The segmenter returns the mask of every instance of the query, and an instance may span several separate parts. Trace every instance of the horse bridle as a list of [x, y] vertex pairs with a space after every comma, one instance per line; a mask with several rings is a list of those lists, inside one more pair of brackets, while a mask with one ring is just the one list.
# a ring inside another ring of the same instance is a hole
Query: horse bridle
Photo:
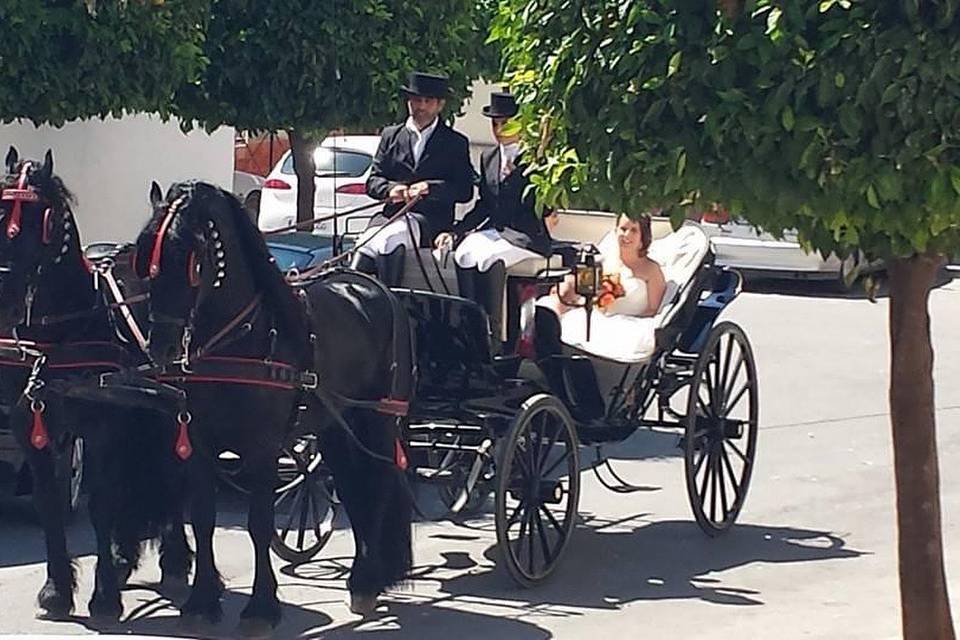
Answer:
[[[33, 165], [31, 161], [25, 161], [20, 168], [20, 173], [15, 187], [4, 188], [0, 193], [0, 202], [12, 202], [11, 210], [5, 226], [5, 233], [9, 241], [15, 238], [22, 232], [23, 207], [25, 203], [38, 203], [44, 205], [40, 241], [43, 247], [48, 247], [53, 243], [52, 230], [54, 222], [52, 205], [29, 182], [29, 173]], [[27, 289], [25, 297], [26, 318], [25, 323], [29, 326], [32, 320], [32, 308], [37, 286], [36, 278], [40, 276], [45, 265], [42, 259], [33, 272], [27, 274]], [[59, 251], [51, 260], [54, 264], [58, 264], [69, 249], [68, 242], [71, 236], [69, 230], [72, 225], [68, 211], [64, 214], [62, 245]], [[14, 270], [11, 265], [0, 265], [0, 273], [9, 273]], [[78, 314], [70, 314], [71, 318]], [[57, 319], [52, 317], [48, 321]]]
[[[185, 371], [189, 371], [189, 361], [211, 352], [217, 347], [222, 347], [230, 333], [239, 326], [243, 329], [242, 336], [249, 332], [260, 308], [262, 297], [259, 293], [203, 345], [193, 352], [191, 350], [195, 320], [200, 301], [199, 290], [202, 283], [202, 260], [198, 255], [198, 251], [194, 249], [189, 252], [187, 260], [187, 277], [189, 285], [196, 293], [188, 315], [184, 318], [156, 313], [151, 309], [150, 323], [171, 325], [182, 330], [181, 339], [182, 356], [176, 363]], [[164, 243], [170, 225], [177, 212], [185, 205], [189, 198], [188, 194], [183, 194], [172, 201], [158, 226], [152, 243], [147, 275], [152, 280], [160, 275]], [[220, 288], [225, 274], [225, 254], [222, 241], [215, 222], [211, 219], [207, 221], [204, 237], [208, 234], [213, 243], [214, 257], [217, 270], [211, 288]]]

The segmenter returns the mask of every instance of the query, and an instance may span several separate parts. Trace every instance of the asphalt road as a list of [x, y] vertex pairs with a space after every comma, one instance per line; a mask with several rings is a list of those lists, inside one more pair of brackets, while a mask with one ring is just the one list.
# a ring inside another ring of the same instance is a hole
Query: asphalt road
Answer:
[[[482, 517], [464, 523], [434, 522], [415, 525], [416, 575], [407, 587], [388, 596], [380, 618], [362, 623], [347, 610], [344, 577], [354, 547], [348, 530], [338, 530], [318, 561], [290, 568], [275, 558], [285, 615], [276, 637], [339, 638], [361, 631], [376, 638], [494, 638], [525, 640], [549, 638], [845, 639], [874, 640], [899, 636], [892, 465], [887, 404], [887, 303], [831, 295], [818, 286], [758, 284], [734, 303], [725, 316], [742, 324], [754, 345], [760, 378], [762, 427], [752, 488], [738, 526], [722, 539], [707, 539], [692, 521], [684, 491], [682, 462], [670, 436], [643, 431], [613, 451], [619, 473], [647, 490], [626, 496], [609, 493], [585, 474], [581, 502], [582, 522], [562, 566], [547, 585], [531, 590], [518, 590], [494, 564], [492, 517]], [[0, 633], [61, 634], [105, 632], [179, 636], [175, 608], [155, 592], [156, 564], [150, 557], [124, 594], [126, 620], [116, 627], [98, 628], [86, 616], [92, 578], [92, 535], [82, 518], [69, 532], [82, 569], [76, 617], [67, 623], [36, 620], [34, 598], [44, 576], [42, 537], [22, 512], [8, 508], [0, 513]], [[960, 591], [960, 280], [947, 280], [931, 295], [947, 566], [953, 594]], [[227, 585], [224, 623], [203, 632], [203, 637], [230, 637], [252, 580], [250, 546], [239, 501], [229, 497], [221, 510], [216, 550]]]

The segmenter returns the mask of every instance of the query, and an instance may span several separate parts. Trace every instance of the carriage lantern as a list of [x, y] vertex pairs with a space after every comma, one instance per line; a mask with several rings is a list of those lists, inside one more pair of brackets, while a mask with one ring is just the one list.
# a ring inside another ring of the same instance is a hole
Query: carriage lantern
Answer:
[[576, 265], [575, 276], [575, 289], [577, 294], [585, 299], [586, 331], [586, 339], [590, 341], [590, 325], [593, 301], [596, 296], [602, 277], [602, 265], [594, 248], [590, 247], [582, 250]]

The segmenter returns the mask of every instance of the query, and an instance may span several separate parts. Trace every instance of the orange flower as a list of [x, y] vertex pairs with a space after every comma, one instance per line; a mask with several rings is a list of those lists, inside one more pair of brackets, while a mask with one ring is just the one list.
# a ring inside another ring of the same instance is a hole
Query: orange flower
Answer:
[[617, 272], [612, 274], [604, 274], [599, 284], [598, 293], [595, 304], [599, 308], [604, 309], [610, 306], [616, 299], [625, 296], [625, 291], [620, 281], [620, 276]]

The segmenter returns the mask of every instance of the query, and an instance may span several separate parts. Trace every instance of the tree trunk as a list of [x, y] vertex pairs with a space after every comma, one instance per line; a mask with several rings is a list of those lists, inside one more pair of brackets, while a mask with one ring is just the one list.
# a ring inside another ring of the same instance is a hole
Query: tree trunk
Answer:
[[889, 391], [893, 440], [897, 503], [899, 567], [903, 636], [905, 640], [955, 640], [943, 563], [939, 479], [932, 370], [933, 356], [928, 309], [929, 293], [943, 257], [926, 254], [892, 261], [888, 265], [890, 281], [890, 315], [891, 379]]
[[[314, 212], [315, 184], [314, 178], [315, 174], [315, 167], [313, 157], [313, 151], [316, 145], [310, 138], [299, 131], [291, 129], [288, 132], [293, 160], [294, 171], [297, 176], [297, 215], [296, 219], [298, 223], [308, 221], [315, 217]], [[303, 230], [310, 230], [307, 226]]]

